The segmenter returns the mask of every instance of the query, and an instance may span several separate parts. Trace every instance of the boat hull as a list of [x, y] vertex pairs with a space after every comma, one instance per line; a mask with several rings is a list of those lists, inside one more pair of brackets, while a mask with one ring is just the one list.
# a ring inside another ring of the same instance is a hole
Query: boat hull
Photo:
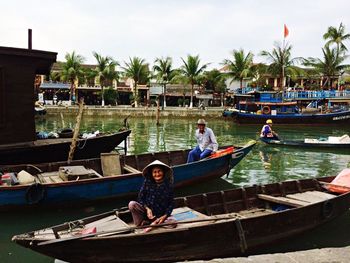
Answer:
[[[59, 161], [67, 161], [72, 139], [70, 138], [66, 138], [64, 139], [49, 139], [39, 140], [29, 143], [6, 145], [0, 145], [0, 165], [30, 163], [32, 164]], [[109, 152], [115, 149], [121, 142], [125, 141], [130, 132], [130, 129], [125, 131], [103, 135], [87, 139], [78, 139], [74, 155], [74, 159], [83, 159], [100, 157], [99, 156], [101, 152]]]

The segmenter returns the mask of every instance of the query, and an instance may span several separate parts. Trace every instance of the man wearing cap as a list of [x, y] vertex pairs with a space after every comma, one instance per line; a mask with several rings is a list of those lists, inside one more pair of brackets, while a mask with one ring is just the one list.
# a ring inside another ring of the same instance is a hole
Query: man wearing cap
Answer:
[[272, 130], [272, 125], [273, 123], [271, 119], [268, 119], [263, 127], [261, 131], [260, 137], [263, 138], [265, 138], [273, 140], [279, 140], [279, 137], [277, 133]]
[[206, 123], [204, 119], [199, 119], [197, 123], [198, 127], [198, 128], [195, 133], [195, 137], [198, 145], [192, 150], [189, 153], [187, 162], [189, 163], [192, 162], [197, 161], [204, 158], [208, 156], [213, 152], [217, 151], [218, 147], [218, 144], [215, 136], [211, 128], [206, 127]]

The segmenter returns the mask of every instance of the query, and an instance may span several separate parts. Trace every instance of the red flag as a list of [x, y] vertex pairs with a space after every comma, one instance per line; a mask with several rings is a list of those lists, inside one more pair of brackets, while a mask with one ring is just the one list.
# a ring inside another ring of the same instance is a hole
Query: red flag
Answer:
[[286, 25], [284, 23], [284, 38], [285, 38], [289, 35], [289, 31]]

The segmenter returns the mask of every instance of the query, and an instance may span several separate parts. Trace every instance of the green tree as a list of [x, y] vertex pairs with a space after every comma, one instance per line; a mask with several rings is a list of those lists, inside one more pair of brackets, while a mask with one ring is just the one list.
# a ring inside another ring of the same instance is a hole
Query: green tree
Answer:
[[183, 66], [181, 67], [181, 71], [184, 76], [188, 79], [190, 84], [191, 84], [191, 93], [190, 108], [194, 107], [193, 106], [193, 98], [194, 86], [197, 82], [200, 75], [205, 69], [208, 65], [209, 64], [205, 64], [201, 66], [200, 65], [200, 60], [199, 55], [195, 56], [188, 55], [186, 62], [182, 57], [181, 59], [183, 62]]
[[303, 63], [305, 66], [309, 66], [313, 68], [314, 72], [326, 78], [325, 82], [323, 82], [323, 87], [332, 87], [332, 79], [337, 78], [343, 70], [350, 67], [350, 65], [344, 64], [342, 63], [349, 57], [346, 55], [337, 48], [330, 48], [329, 46], [325, 46], [322, 50], [323, 55], [323, 59], [316, 58], [312, 58], [304, 59]]
[[291, 54], [292, 46], [287, 44], [283, 47], [282, 45], [276, 42], [272, 51], [273, 52], [263, 51], [259, 54], [266, 58], [272, 64], [269, 64], [266, 71], [274, 76], [280, 76], [281, 91], [284, 89], [285, 75], [292, 77], [290, 78], [295, 78], [299, 75], [302, 74], [302, 70], [296, 66], [294, 64], [301, 60], [301, 58], [291, 58]]
[[130, 78], [134, 80], [134, 85], [133, 96], [135, 104], [135, 107], [138, 107], [138, 99], [139, 101], [138, 94], [137, 85], [140, 83], [147, 83], [149, 77], [149, 73], [148, 64], [145, 63], [145, 60], [138, 57], [132, 57], [134, 58], [129, 58], [129, 62], [124, 62], [126, 67], [122, 67], [125, 72], [125, 76]]
[[93, 56], [94, 56], [97, 62], [97, 65], [94, 71], [96, 77], [98, 77], [100, 82], [101, 88], [102, 106], [106, 105], [105, 104], [104, 97], [104, 87], [106, 86], [106, 82], [109, 81], [117, 80], [118, 78], [118, 74], [116, 70], [117, 62], [112, 59], [112, 57], [108, 56], [104, 57], [99, 54], [95, 52], [93, 52]]
[[172, 60], [169, 56], [165, 58], [156, 58], [155, 63], [153, 67], [153, 71], [155, 72], [157, 79], [157, 81], [163, 85], [164, 94], [163, 99], [164, 99], [163, 103], [163, 107], [166, 107], [166, 87], [167, 83], [171, 82], [171, 81], [175, 76], [176, 72], [172, 67]]
[[118, 93], [114, 88], [110, 87], [109, 87], [104, 90], [103, 98], [104, 97], [106, 103], [109, 104], [116, 104], [118, 97]]
[[345, 40], [349, 40], [350, 38], [350, 34], [346, 34], [345, 31], [345, 27], [341, 22], [338, 28], [332, 26], [328, 27], [327, 31], [323, 36], [324, 40], [328, 40], [325, 45], [329, 47], [332, 44], [336, 44], [338, 50], [341, 51], [347, 51], [347, 49], [344, 43]]
[[226, 76], [216, 69], [212, 69], [214, 70], [204, 72], [202, 82], [205, 89], [206, 90], [216, 92], [221, 94], [221, 106], [223, 106], [223, 96], [226, 90], [225, 77]]
[[235, 80], [239, 80], [240, 82], [240, 88], [244, 87], [243, 86], [243, 79], [252, 76], [252, 73], [251, 68], [253, 63], [253, 59], [254, 55], [250, 52], [247, 52], [249, 53], [245, 55], [245, 53], [243, 49], [239, 49], [241, 50], [232, 50], [233, 60], [230, 60], [226, 59], [223, 61], [223, 65], [227, 66], [229, 71], [228, 71], [227, 75], [231, 77], [232, 77], [232, 79], [231, 83]]
[[74, 94], [75, 96], [75, 88], [76, 90], [75, 84], [79, 85], [78, 84], [80, 78], [84, 75], [84, 71], [82, 67], [82, 63], [83, 63], [85, 59], [80, 55], [76, 54], [74, 50], [71, 54], [67, 53], [65, 57], [66, 62], [63, 63], [62, 73], [61, 74], [62, 78], [64, 81], [68, 81], [71, 85], [70, 92], [70, 101], [72, 101], [73, 97]]

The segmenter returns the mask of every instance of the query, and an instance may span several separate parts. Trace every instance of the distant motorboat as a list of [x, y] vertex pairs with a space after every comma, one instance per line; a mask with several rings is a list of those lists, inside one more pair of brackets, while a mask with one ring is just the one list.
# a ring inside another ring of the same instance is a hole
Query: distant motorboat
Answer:
[[36, 116], [43, 115], [45, 115], [47, 112], [46, 108], [42, 105], [40, 103], [36, 102], [35, 105], [34, 109], [35, 113]]
[[315, 148], [332, 148], [337, 149], [341, 148], [350, 149], [350, 139], [349, 135], [345, 134], [345, 135], [338, 137], [334, 136], [330, 136], [325, 138], [313, 139], [306, 138], [302, 140], [275, 140], [267, 138], [260, 138], [260, 140], [267, 144], [273, 145], [288, 146], [302, 147]]

